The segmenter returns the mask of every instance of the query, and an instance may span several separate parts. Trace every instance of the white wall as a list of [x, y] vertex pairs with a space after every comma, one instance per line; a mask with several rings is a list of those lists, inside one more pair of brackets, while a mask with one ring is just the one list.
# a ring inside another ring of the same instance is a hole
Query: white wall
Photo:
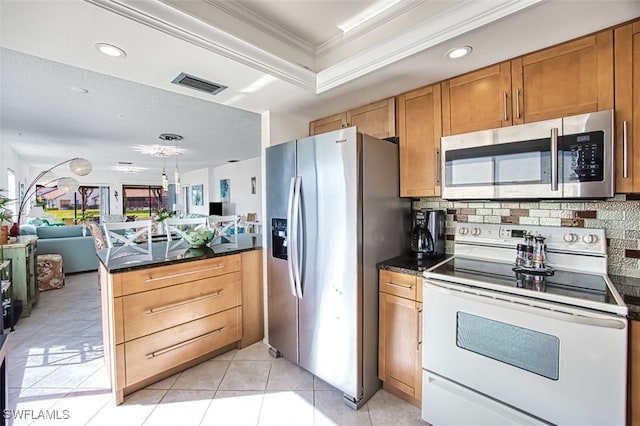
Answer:
[[[220, 190], [220, 180], [225, 179], [230, 179], [230, 198], [229, 202], [235, 205], [235, 213], [239, 215], [245, 215], [248, 213], [256, 213], [258, 220], [262, 222], [262, 188], [261, 157], [255, 158], [212, 168], [209, 193], [211, 201], [221, 201]], [[255, 194], [251, 194], [251, 180], [252, 176], [256, 178]]]
[[[187, 210], [187, 206], [184, 205], [185, 201], [185, 187], [189, 186], [188, 209], [189, 213], [194, 213], [206, 215], [209, 213], [210, 190], [210, 168], [204, 168], [182, 173], [180, 177], [182, 189], [181, 194], [177, 197], [182, 205], [182, 210], [183, 212]], [[203, 206], [195, 206], [191, 204], [191, 186], [203, 184]]]
[[[16, 186], [15, 191], [19, 196], [19, 189], [21, 182], [24, 186], [25, 192], [27, 187], [31, 182], [30, 176], [31, 176], [29, 167], [26, 163], [14, 150], [10, 148], [6, 142], [0, 142], [0, 189], [6, 190], [1, 195], [8, 196], [7, 177], [7, 169], [13, 170], [16, 176]], [[13, 213], [17, 215], [17, 204], [16, 207], [12, 209]]]

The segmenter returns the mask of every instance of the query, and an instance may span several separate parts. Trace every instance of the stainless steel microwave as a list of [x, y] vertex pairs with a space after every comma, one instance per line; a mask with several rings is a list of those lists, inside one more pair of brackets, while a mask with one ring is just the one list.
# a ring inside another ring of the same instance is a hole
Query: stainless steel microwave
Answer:
[[449, 136], [441, 138], [442, 199], [520, 199], [605, 198], [613, 196], [615, 182], [613, 140], [613, 110], [597, 112], [496, 129]]

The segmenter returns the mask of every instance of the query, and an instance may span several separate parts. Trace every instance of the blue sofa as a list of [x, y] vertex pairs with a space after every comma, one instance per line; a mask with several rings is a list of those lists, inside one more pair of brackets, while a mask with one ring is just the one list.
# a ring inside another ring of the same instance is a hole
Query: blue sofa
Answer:
[[[41, 226], [35, 227], [35, 233], [38, 237], [37, 244], [37, 254], [58, 254], [62, 255], [64, 268], [65, 273], [71, 273], [97, 270], [98, 264], [94, 242], [87, 228], [86, 236], [83, 236], [83, 225], [71, 225], [69, 226]], [[27, 233], [29, 230], [21, 228], [21, 233]]]

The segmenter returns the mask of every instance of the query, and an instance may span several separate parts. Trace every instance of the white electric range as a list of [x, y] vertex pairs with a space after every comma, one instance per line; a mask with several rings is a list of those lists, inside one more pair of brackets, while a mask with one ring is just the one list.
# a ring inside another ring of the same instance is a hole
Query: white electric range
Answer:
[[[625, 425], [626, 419], [627, 337], [627, 308], [607, 276], [606, 240], [604, 230], [575, 228], [485, 224], [459, 224], [456, 231], [455, 256], [444, 261], [424, 273], [423, 419], [436, 426], [468, 424], [481, 425]], [[549, 265], [553, 271], [514, 271], [517, 244], [522, 242], [524, 233], [545, 236]]]

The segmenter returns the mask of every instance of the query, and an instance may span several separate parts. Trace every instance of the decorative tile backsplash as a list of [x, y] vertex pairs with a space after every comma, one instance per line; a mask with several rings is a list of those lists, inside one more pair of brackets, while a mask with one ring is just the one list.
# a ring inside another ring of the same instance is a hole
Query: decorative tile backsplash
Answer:
[[494, 201], [448, 201], [437, 198], [422, 198], [413, 202], [413, 208], [441, 209], [446, 211], [446, 252], [452, 254], [455, 228], [457, 222], [519, 224], [549, 226], [568, 226], [588, 228], [604, 228], [607, 238], [609, 274], [635, 277], [640, 278], [640, 201], [638, 197], [619, 194], [613, 198], [600, 201], [577, 201], [573, 202], [559, 201], [523, 202], [513, 201], [504, 202]]

